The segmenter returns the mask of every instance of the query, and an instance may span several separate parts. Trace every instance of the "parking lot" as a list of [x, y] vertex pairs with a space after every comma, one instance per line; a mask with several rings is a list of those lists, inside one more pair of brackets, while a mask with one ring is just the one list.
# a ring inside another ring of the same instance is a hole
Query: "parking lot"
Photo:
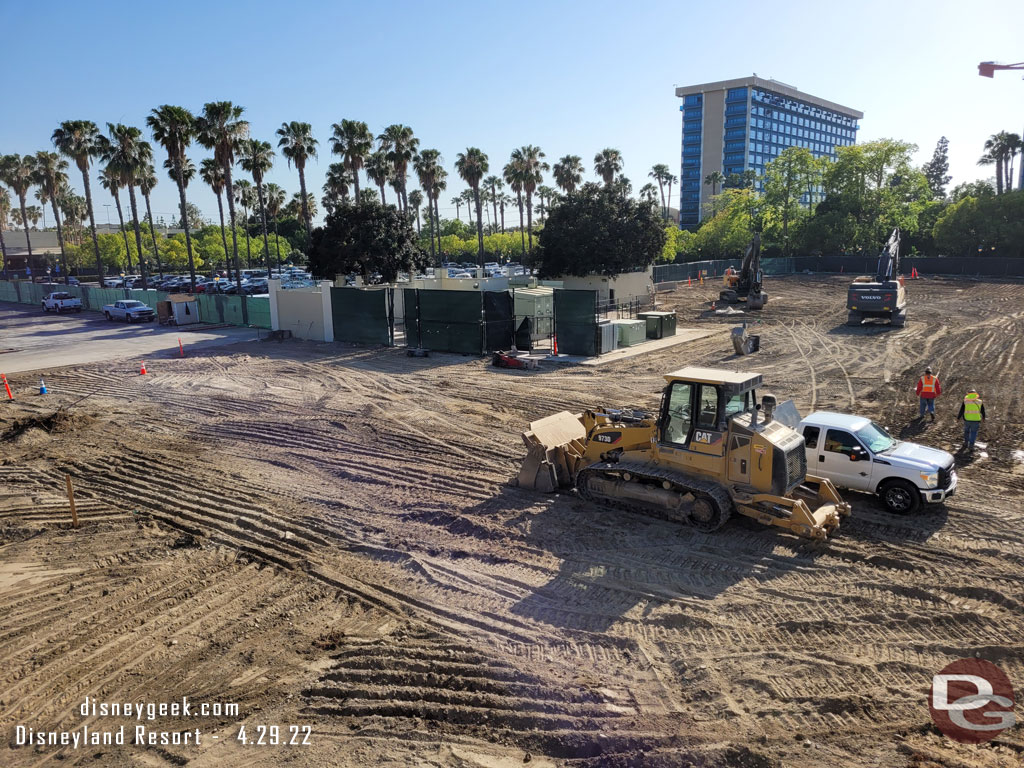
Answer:
[[178, 338], [186, 349], [206, 348], [255, 339], [260, 330], [240, 327], [203, 329], [167, 327], [154, 323], [134, 324], [107, 321], [102, 315], [92, 312], [58, 315], [45, 313], [33, 305], [0, 303], [0, 371], [6, 374], [79, 364], [172, 355], [178, 355]]

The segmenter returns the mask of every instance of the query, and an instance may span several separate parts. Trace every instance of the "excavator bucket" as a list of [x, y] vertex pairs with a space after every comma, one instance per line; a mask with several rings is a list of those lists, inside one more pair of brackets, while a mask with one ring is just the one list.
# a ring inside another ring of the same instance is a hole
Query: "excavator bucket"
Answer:
[[734, 349], [736, 355], [749, 355], [759, 350], [760, 340], [760, 335], [748, 335], [745, 326], [732, 329], [731, 338]]
[[572, 487], [585, 451], [586, 430], [579, 416], [563, 411], [531, 423], [530, 429], [521, 435], [527, 448], [527, 456], [520, 470], [517, 483], [521, 487], [549, 493], [559, 489]]

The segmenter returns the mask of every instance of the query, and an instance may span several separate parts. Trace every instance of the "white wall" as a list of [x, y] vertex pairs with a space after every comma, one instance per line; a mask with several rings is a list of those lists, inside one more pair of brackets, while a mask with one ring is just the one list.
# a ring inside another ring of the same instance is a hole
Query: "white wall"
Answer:
[[623, 300], [638, 296], [645, 297], [654, 293], [653, 267], [648, 267], [646, 271], [621, 274], [614, 278], [609, 278], [599, 275], [591, 275], [583, 277], [565, 276], [560, 277], [563, 289], [576, 290], [595, 290], [599, 292], [599, 298], [603, 301], [608, 301], [610, 294], [610, 290], [614, 290], [616, 301]]

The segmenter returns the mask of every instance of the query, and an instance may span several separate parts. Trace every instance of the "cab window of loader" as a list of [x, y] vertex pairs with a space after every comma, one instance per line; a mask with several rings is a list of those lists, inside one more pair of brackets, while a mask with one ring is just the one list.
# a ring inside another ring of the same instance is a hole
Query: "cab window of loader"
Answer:
[[727, 419], [736, 414], [749, 409], [748, 400], [750, 393], [745, 391], [745, 393], [732, 396], [727, 402], [725, 408], [725, 418]]
[[707, 384], [701, 384], [699, 405], [700, 411], [698, 426], [702, 428], [714, 429], [717, 424], [718, 393], [715, 386]]
[[663, 441], [679, 445], [686, 445], [692, 424], [691, 406], [692, 390], [692, 384], [686, 383], [674, 382], [669, 391]]

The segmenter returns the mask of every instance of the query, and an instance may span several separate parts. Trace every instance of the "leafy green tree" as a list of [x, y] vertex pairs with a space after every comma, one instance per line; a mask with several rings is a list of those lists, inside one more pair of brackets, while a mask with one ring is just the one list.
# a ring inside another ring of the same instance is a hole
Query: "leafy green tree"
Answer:
[[1017, 258], [1024, 256], [1024, 191], [1019, 190], [999, 195], [987, 195], [980, 197], [965, 197], [946, 207], [936, 222], [933, 232], [936, 246], [939, 251], [946, 254], [960, 256], [994, 252], [1002, 256]]
[[612, 188], [587, 183], [575, 194], [567, 197], [553, 209], [539, 235], [539, 245], [536, 255], [541, 277], [600, 274], [610, 277], [649, 266], [662, 254], [666, 241], [665, 227], [655, 205], [622, 197]]
[[170, 105], [164, 105], [152, 110], [146, 121], [154, 139], [167, 152], [172, 171], [171, 176], [178, 188], [180, 217], [184, 225], [185, 243], [189, 261], [189, 270], [192, 289], [195, 289], [195, 265], [192, 251], [190, 230], [188, 226], [187, 203], [185, 188], [186, 181], [183, 175], [183, 167], [187, 159], [185, 153], [196, 134], [196, 121], [192, 113], [182, 107]]
[[480, 183], [489, 169], [488, 158], [479, 148], [470, 147], [463, 153], [458, 153], [455, 165], [456, 169], [460, 176], [469, 186], [473, 193], [477, 219], [478, 241], [478, 262], [481, 267], [485, 264], [483, 241], [482, 209], [480, 191]]
[[742, 254], [752, 236], [752, 226], [751, 213], [756, 206], [756, 195], [753, 190], [730, 188], [722, 191], [717, 200], [717, 212], [703, 222], [688, 244], [689, 251], [700, 259], [715, 259], [732, 257]]
[[65, 283], [67, 285], [69, 272], [58, 201], [60, 189], [68, 183], [67, 169], [69, 164], [56, 153], [52, 152], [40, 151], [35, 155], [34, 162], [33, 180], [38, 187], [37, 196], [41, 204], [50, 203], [55, 220], [55, 224], [61, 255], [62, 267]]
[[971, 182], [965, 182], [954, 187], [950, 194], [950, 198], [952, 202], [957, 202], [966, 197], [975, 197], [994, 196], [996, 191], [991, 182], [982, 180]]
[[58, 151], [73, 160], [82, 175], [86, 202], [90, 224], [96, 262], [98, 285], [102, 288], [105, 284], [102, 268], [103, 265], [96, 231], [89, 173], [92, 158], [98, 154], [98, 144], [101, 135], [95, 122], [83, 120], [63, 121], [52, 135], [51, 139]]
[[[257, 139], [249, 139], [242, 142], [240, 163], [243, 169], [252, 174], [256, 187], [257, 201], [259, 205], [264, 248], [264, 254], [270, 254], [269, 246], [266, 205], [264, 194], [263, 180], [266, 173], [272, 168], [274, 152], [269, 142], [261, 141]], [[309, 212], [304, 196], [302, 211], [304, 221], [308, 221]], [[268, 256], [266, 262], [268, 279], [271, 275], [271, 261]]]
[[938, 141], [931, 160], [924, 164], [922, 169], [934, 198], [940, 200], [945, 198], [945, 188], [952, 178], [948, 173], [949, 166], [948, 157], [948, 139], [943, 135]]
[[809, 149], [802, 147], [788, 147], [766, 165], [764, 177], [764, 194], [762, 211], [765, 218], [764, 224], [769, 231], [778, 226], [784, 256], [790, 256], [792, 243], [790, 235], [791, 224], [809, 213], [801, 204], [802, 198], [806, 198], [809, 206], [811, 191], [820, 181], [820, 170]]
[[594, 160], [594, 169], [596, 174], [604, 181], [605, 185], [610, 187], [618, 174], [622, 171], [623, 163], [622, 156], [619, 150], [611, 148], [605, 148], [596, 154]]
[[[235, 218], [235, 196], [232, 172], [235, 159], [235, 152], [239, 142], [248, 137], [249, 123], [241, 118], [245, 109], [228, 101], [206, 103], [202, 114], [195, 120], [195, 132], [198, 142], [207, 149], [213, 150], [215, 159], [219, 162], [224, 170], [225, 180], [225, 189], [229, 210], [229, 217], [232, 233], [232, 259], [234, 263], [237, 290], [241, 294], [241, 279]], [[243, 323], [248, 323], [247, 303], [242, 302]]]
[[364, 201], [356, 204], [344, 203], [326, 218], [324, 226], [314, 230], [310, 255], [310, 266], [314, 274], [321, 277], [332, 278], [337, 275], [355, 273], [367, 280], [372, 273], [379, 273], [384, 283], [396, 281], [399, 271], [423, 270], [428, 264], [426, 254], [418, 247], [416, 235], [408, 218], [396, 208], [379, 203]]
[[[317, 141], [312, 134], [312, 128], [309, 123], [292, 121], [283, 123], [276, 133], [279, 138], [278, 146], [287, 160], [290, 166], [294, 163], [299, 175], [301, 200], [307, 200], [307, 193], [305, 179], [305, 169], [308, 159], [317, 157]], [[311, 233], [311, 217], [307, 206], [302, 209], [302, 219], [306, 227], [307, 234]], [[260, 192], [261, 182], [257, 182], [257, 187]]]
[[[29, 229], [29, 219], [26, 198], [29, 190], [34, 183], [33, 179], [35, 171], [34, 157], [28, 156], [22, 156], [18, 154], [0, 156], [0, 180], [11, 188], [19, 200], [22, 224], [24, 228], [29, 262], [33, 261], [33, 257]], [[35, 274], [32, 281], [35, 282]]]

